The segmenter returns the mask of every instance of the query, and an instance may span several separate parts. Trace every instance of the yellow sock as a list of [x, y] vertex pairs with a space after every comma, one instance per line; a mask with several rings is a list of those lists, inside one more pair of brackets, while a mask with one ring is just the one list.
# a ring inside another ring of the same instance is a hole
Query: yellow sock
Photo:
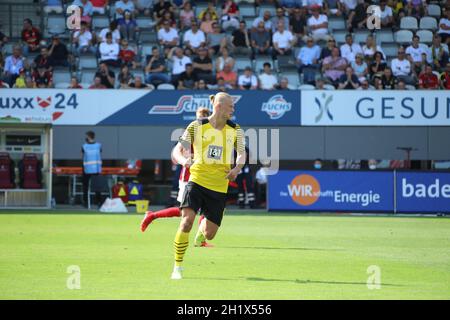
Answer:
[[183, 231], [178, 230], [175, 237], [174, 242], [175, 261], [175, 265], [180, 267], [183, 260], [184, 255], [187, 249], [189, 241], [189, 233], [181, 232]]

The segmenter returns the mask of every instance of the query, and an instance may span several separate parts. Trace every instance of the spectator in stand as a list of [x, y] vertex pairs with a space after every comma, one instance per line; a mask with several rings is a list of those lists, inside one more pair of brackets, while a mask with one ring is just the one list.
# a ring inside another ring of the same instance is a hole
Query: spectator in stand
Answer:
[[146, 82], [156, 86], [162, 83], [170, 83], [170, 77], [166, 72], [166, 68], [165, 61], [163, 57], [161, 57], [160, 52], [158, 47], [154, 46], [152, 49], [152, 55], [146, 58], [148, 62], [145, 68]]
[[167, 55], [169, 51], [175, 47], [179, 44], [179, 37], [178, 33], [176, 29], [171, 27], [169, 22], [165, 21], [163, 25], [163, 28], [159, 29], [158, 34], [158, 39], [160, 44], [164, 49], [165, 54]]
[[380, 15], [381, 13], [380, 19], [381, 27], [384, 28], [392, 28], [393, 26], [394, 20], [393, 11], [391, 7], [387, 5], [387, 0], [380, 0]]
[[401, 18], [405, 16], [405, 8], [403, 0], [389, 0], [388, 4], [392, 9], [394, 18], [393, 25], [399, 26]]
[[318, 90], [326, 90], [325, 85], [325, 79], [321, 77], [320, 77], [316, 79], [315, 84], [315, 89]]
[[133, 69], [140, 67], [140, 63], [137, 60], [136, 49], [132, 47], [129, 46], [129, 44], [128, 40], [124, 39], [122, 39], [119, 54], [120, 61], [121, 65], [127, 65], [127, 66], [132, 68]]
[[81, 22], [80, 29], [80, 30], [74, 32], [72, 41], [74, 45], [73, 50], [74, 48], [74, 55], [78, 55], [90, 52], [90, 53], [95, 54], [96, 54], [97, 50], [92, 41], [93, 38], [92, 34], [87, 27], [87, 23], [85, 22]]
[[284, 28], [285, 30], [289, 30], [289, 18], [287, 17], [283, 8], [277, 8], [276, 12], [276, 16], [273, 17], [271, 23], [272, 21], [272, 34], [276, 32], [278, 28], [278, 25], [280, 21], [284, 24]]
[[289, 20], [289, 23], [291, 30], [295, 36], [299, 39], [303, 39], [305, 37], [306, 33], [307, 19], [306, 14], [306, 10], [302, 8], [295, 8]]
[[271, 20], [271, 15], [270, 11], [266, 10], [264, 12], [262, 17], [256, 17], [252, 24], [252, 29], [254, 29], [256, 30], [261, 22], [263, 23], [263, 26], [266, 31], [271, 32], [273, 28], [273, 23]]
[[358, 53], [356, 56], [355, 61], [350, 64], [354, 71], [360, 82], [368, 77], [368, 73], [369, 73], [367, 64], [364, 60], [364, 57], [362, 53]]
[[358, 90], [368, 90], [370, 89], [370, 85], [368, 80], [365, 78], [360, 81], [360, 85], [361, 84], [357, 89]]
[[270, 33], [265, 29], [263, 21], [260, 21], [256, 29], [251, 32], [251, 37], [252, 57], [253, 61], [257, 55], [271, 55], [272, 51], [271, 50], [270, 41], [271, 43]]
[[117, 21], [111, 21], [109, 27], [101, 30], [98, 37], [99, 42], [106, 42], [106, 35], [108, 32], [112, 33], [113, 42], [117, 43], [119, 44], [121, 39], [120, 30], [119, 32]]
[[341, 4], [341, 6], [344, 16], [348, 18], [350, 15], [355, 9], [358, 3], [358, 0], [340, 0]]
[[239, 28], [239, 18], [240, 14], [238, 5], [236, 4], [234, 0], [225, 0], [224, 4], [222, 6], [222, 15], [221, 19], [222, 23], [222, 29], [227, 30], [228, 28], [237, 29]]
[[283, 10], [289, 14], [290, 14], [293, 12], [294, 8], [299, 8], [304, 5], [304, 6], [308, 6], [310, 5], [304, 3], [309, 1], [305, 0], [279, 0], [278, 3], [279, 7], [283, 8]]
[[211, 15], [211, 19], [215, 21], [217, 21], [219, 20], [219, 16], [216, 10], [215, 6], [213, 2], [208, 2], [207, 7], [200, 12], [198, 16], [199, 20], [203, 20], [205, 14], [208, 13]]
[[366, 39], [366, 43], [363, 45], [362, 50], [363, 53], [365, 58], [371, 63], [374, 59], [374, 55], [377, 51], [382, 53], [382, 60], [386, 60], [386, 57], [382, 49], [379, 45], [377, 45], [374, 39], [373, 35], [369, 34]]
[[73, 5], [80, 7], [81, 11], [81, 21], [85, 21], [88, 25], [91, 25], [92, 18], [93, 12], [93, 7], [90, 1], [88, 0], [75, 0], [73, 3]]
[[[0, 30], [0, 52], [1, 50], [1, 49], [5, 43], [7, 43], [9, 40], [7, 36], [3, 33]], [[1, 21], [0, 23], [0, 29], [1, 27]]]
[[330, 37], [328, 29], [328, 19], [326, 15], [322, 14], [320, 14], [319, 8], [315, 7], [314, 6], [311, 10], [312, 15], [308, 18], [307, 24], [310, 34], [313, 38], [315, 42], [322, 40], [327, 41]]
[[327, 41], [327, 45], [321, 50], [320, 61], [321, 64], [325, 58], [331, 55], [333, 48], [336, 48], [336, 42], [334, 38], [330, 37]]
[[414, 16], [419, 19], [424, 16], [427, 15], [427, 5], [426, 0], [407, 0], [406, 8], [406, 12], [407, 16]]
[[383, 55], [381, 52], [377, 51], [374, 55], [373, 57], [373, 61], [370, 66], [370, 77], [372, 80], [374, 76], [377, 75], [381, 77], [382, 73], [386, 67], [387, 65], [383, 60]]
[[290, 90], [289, 85], [288, 79], [286, 77], [282, 77], [280, 80], [279, 85], [276, 86], [276, 89], [279, 90]]
[[442, 44], [441, 39], [441, 37], [437, 34], [435, 35], [434, 35], [432, 44], [430, 45], [429, 50], [428, 62], [431, 63], [434, 69], [439, 70], [444, 68], [446, 64], [449, 60], [449, 52], [448, 45], [446, 44]]
[[346, 59], [348, 63], [351, 63], [355, 61], [355, 58], [358, 53], [363, 54], [363, 50], [359, 44], [353, 42], [353, 37], [351, 34], [347, 34], [345, 38], [346, 43], [341, 46], [340, 49], [341, 56]]
[[339, 79], [339, 84], [338, 89], [356, 89], [358, 88], [360, 84], [358, 78], [354, 73], [352, 66], [348, 66], [345, 70], [345, 74], [341, 75]]
[[165, 12], [169, 11], [172, 15], [174, 13], [175, 9], [172, 4], [168, 1], [164, 0], [160, 0], [155, 4], [153, 6], [153, 11], [154, 19], [157, 23], [159, 26], [160, 22], [160, 21], [163, 17]]
[[204, 80], [200, 79], [198, 82], [198, 84], [197, 89], [200, 90], [208, 90], [208, 88], [206, 82]]
[[21, 38], [24, 44], [23, 47], [23, 52], [25, 56], [28, 56], [28, 53], [33, 52], [37, 52], [39, 49], [39, 45], [42, 38], [41, 34], [38, 28], [34, 27], [31, 20], [27, 18], [23, 20], [23, 28], [21, 34]]
[[[24, 68], [21, 68], [19, 72], [19, 76], [17, 77], [13, 86], [13, 88], [27, 88], [26, 81], [26, 73]], [[33, 82], [32, 88], [34, 88], [34, 84]]]
[[52, 77], [52, 73], [45, 68], [41, 67], [39, 67], [33, 72], [33, 76], [34, 87], [37, 88], [52, 88], [53, 86]]
[[377, 90], [383, 90], [382, 77], [382, 76], [383, 75], [379, 76], [378, 75], [374, 77], [373, 82], [373, 87]]
[[317, 72], [320, 70], [320, 66], [319, 62], [321, 50], [319, 46], [315, 44], [312, 37], [306, 37], [306, 46], [303, 46], [300, 50], [297, 57], [298, 66], [298, 70], [299, 74], [303, 74], [303, 82], [307, 84], [314, 84]]
[[34, 59], [33, 66], [34, 69], [44, 69], [46, 73], [47, 72], [52, 73], [53, 67], [53, 62], [48, 53], [48, 49], [46, 47], [42, 47], [40, 51], [40, 54]]
[[150, 16], [153, 4], [154, 4], [154, 0], [133, 0], [135, 8], [136, 14], [137, 15], [142, 14], [146, 16]]
[[195, 14], [189, 1], [186, 1], [183, 6], [183, 8], [180, 12], [179, 14], [180, 30], [183, 31], [187, 30], [191, 28], [192, 28], [192, 22], [195, 21]]
[[52, 42], [50, 46], [48, 48], [48, 53], [53, 64], [53, 66], [60, 66], [67, 67], [69, 66], [69, 62], [68, 60], [69, 56], [69, 52], [66, 45], [60, 41], [60, 39], [58, 35], [53, 35], [52, 38]]
[[365, 0], [358, 0], [358, 2], [354, 10], [353, 9], [349, 15], [347, 22], [347, 27], [349, 31], [350, 32], [352, 32], [356, 29], [362, 29], [366, 26], [367, 16], [367, 9], [369, 5]]
[[400, 79], [400, 81], [399, 79], [397, 85], [396, 89], [399, 90], [407, 90], [406, 87], [406, 83], [404, 81]]
[[[213, 25], [213, 31], [212, 33], [208, 33], [207, 36], [206, 40], [210, 55], [212, 56], [216, 54], [226, 48], [228, 41], [226, 34], [222, 31], [220, 26], [217, 22], [213, 22], [212, 27]], [[207, 16], [208, 14], [204, 15]]]
[[273, 49], [273, 56], [275, 60], [278, 55], [284, 56], [292, 54], [292, 47], [296, 44], [296, 39], [292, 33], [288, 30], [285, 30], [284, 24], [280, 20], [277, 27], [277, 32], [274, 33], [272, 37]]
[[113, 89], [115, 85], [115, 73], [111, 70], [109, 69], [107, 64], [103, 62], [101, 62], [99, 66], [99, 68], [95, 75], [95, 77], [99, 77], [102, 85], [109, 89]]
[[225, 64], [227, 64], [232, 68], [230, 69], [234, 69], [235, 64], [235, 60], [229, 55], [229, 52], [227, 48], [225, 47], [221, 50], [221, 54], [218, 58], [217, 56], [215, 63], [216, 67], [216, 73], [217, 73], [221, 72], [224, 68]]
[[217, 80], [217, 83], [213, 85], [208, 85], [208, 89], [212, 90], [216, 90], [220, 91], [225, 92], [228, 90], [233, 89], [233, 87], [227, 83], [225, 81], [223, 78], [219, 77]]
[[394, 90], [397, 86], [397, 82], [398, 82], [397, 78], [393, 75], [392, 70], [390, 67], [386, 67], [383, 72], [383, 74], [381, 78], [381, 82], [382, 84], [383, 90]]
[[259, 82], [260, 86], [259, 88], [263, 90], [273, 90], [275, 89], [277, 84], [278, 84], [278, 80], [276, 76], [273, 75], [271, 65], [269, 62], [265, 62], [263, 66], [263, 71], [259, 76]]
[[125, 10], [123, 16], [123, 18], [119, 18], [117, 21], [119, 30], [120, 30], [121, 38], [127, 39], [130, 40], [136, 40], [135, 34], [139, 31], [139, 29], [137, 23], [135, 19], [134, 20], [131, 13], [129, 10]]
[[13, 48], [13, 53], [5, 59], [5, 63], [3, 76], [3, 80], [11, 87], [12, 87], [16, 79], [19, 75], [20, 70], [26, 68], [25, 59], [22, 55], [22, 47], [16, 44]]
[[129, 84], [133, 78], [133, 74], [130, 73], [128, 66], [124, 65], [123, 65], [118, 76], [119, 86], [120, 89], [124, 89], [129, 88]]
[[413, 76], [412, 71], [411, 62], [407, 59], [405, 57], [405, 50], [403, 47], [399, 47], [398, 52], [398, 57], [396, 58], [391, 61], [391, 66], [394, 76], [396, 76], [399, 80], [403, 80], [408, 84], [414, 85], [415, 84], [415, 80]]
[[438, 33], [441, 38], [443, 43], [448, 45], [450, 41], [449, 42], [450, 36], [450, 8], [449, 8], [445, 10], [445, 16], [442, 17], [439, 21], [439, 28]]
[[322, 71], [326, 78], [336, 87], [338, 84], [340, 77], [345, 74], [345, 71], [348, 65], [346, 59], [340, 56], [340, 52], [338, 48], [333, 48], [331, 56], [327, 57], [323, 60]]
[[258, 81], [255, 75], [253, 75], [253, 71], [252, 71], [251, 67], [246, 67], [244, 73], [239, 76], [238, 79], [238, 88], [241, 90], [254, 90], [258, 89]]
[[78, 82], [78, 81], [77, 77], [73, 76], [71, 78], [70, 84], [68, 88], [69, 89], [82, 89], [82, 87]]
[[94, 82], [93, 83], [89, 88], [90, 89], [107, 89], [107, 87], [106, 86], [102, 84], [101, 78], [99, 76], [95, 76], [94, 78]]
[[343, 15], [342, 5], [340, 1], [341, 0], [329, 0], [324, 2], [324, 13], [328, 16], [335, 15], [339, 17]]
[[237, 73], [233, 71], [231, 65], [227, 63], [225, 63], [222, 71], [218, 72], [216, 75], [216, 79], [223, 78], [226, 84], [227, 84], [233, 89], [237, 88], [236, 87], [237, 77]]
[[418, 74], [420, 73], [422, 66], [423, 61], [422, 54], [427, 54], [427, 50], [426, 46], [424, 46], [420, 45], [420, 37], [416, 35], [414, 35], [412, 44], [406, 48], [406, 52], [407, 58], [410, 61], [413, 68], [413, 73]]
[[168, 10], [166, 10], [163, 15], [161, 19], [159, 21], [157, 25], [157, 30], [158, 30], [162, 27], [163, 27], [165, 22], [169, 22], [169, 25], [173, 28], [177, 29], [177, 22], [175, 19], [175, 14]]
[[107, 9], [108, 9], [108, 0], [90, 0], [93, 8], [92, 10], [93, 14], [98, 14], [103, 15], [105, 14]]
[[118, 44], [113, 42], [112, 34], [107, 32], [106, 37], [106, 42], [103, 42], [99, 45], [100, 61], [109, 65], [113, 67], [117, 67], [120, 66], [119, 55], [119, 53], [120, 49]]
[[129, 0], [120, 0], [115, 3], [115, 7], [116, 19], [120, 19], [124, 17], [124, 13], [128, 10], [133, 16], [137, 14], [138, 13], [133, 2]]
[[208, 55], [208, 50], [203, 47], [198, 49], [198, 56], [193, 59], [193, 66], [194, 70], [193, 70], [197, 78], [203, 80], [209, 84], [214, 82], [214, 78], [212, 73], [213, 69], [213, 66], [212, 61]]
[[446, 66], [446, 68], [444, 72], [440, 74], [440, 84], [441, 88], [446, 90], [450, 90], [450, 62], [448, 62]]
[[[324, 1], [322, 0], [302, 0], [300, 6], [307, 7], [317, 7], [324, 8]], [[298, 2], [300, 2], [299, 0]]]
[[172, 62], [172, 76], [171, 81], [174, 86], [178, 86], [178, 81], [182, 73], [186, 71], [186, 65], [188, 64], [192, 64], [192, 59], [187, 56], [186, 56], [181, 48], [175, 47], [170, 50], [170, 51], [168, 55], [168, 59], [173, 61]]
[[63, 10], [62, 0], [46, 0], [42, 2], [44, 6], [43, 8], [44, 12], [48, 14], [51, 13], [55, 13], [60, 14], [64, 11]]
[[182, 73], [181, 74], [178, 80], [177, 90], [178, 89], [197, 89], [198, 83], [198, 79], [195, 73], [194, 72], [193, 66], [191, 63], [187, 63], [189, 64], [186, 64], [186, 70]]
[[250, 37], [248, 31], [246, 27], [246, 23], [244, 20], [239, 23], [239, 29], [234, 30], [232, 34], [231, 41], [233, 52], [235, 55], [239, 54], [246, 55], [250, 55], [251, 51], [250, 44]]
[[138, 89], [150, 89], [150, 86], [142, 81], [142, 77], [140, 76], [135, 76], [133, 81], [129, 83], [129, 88]]
[[418, 83], [420, 89], [424, 89], [437, 90], [439, 89], [439, 79], [437, 75], [433, 73], [433, 70], [431, 65], [426, 65], [425, 70], [425, 71], [420, 74]]
[[[202, 21], [200, 25], [200, 30], [204, 32], [206, 36], [207, 36], [215, 31], [214, 29], [214, 25], [216, 25], [217, 27], [218, 23], [217, 20], [213, 20], [211, 14], [208, 12], [206, 12], [203, 16]], [[220, 30], [220, 25], [219, 27], [219, 32]]]
[[198, 49], [205, 46], [206, 40], [205, 33], [204, 35], [203, 31], [199, 30], [199, 26], [197, 22], [195, 20], [191, 22], [191, 29], [185, 32], [183, 38], [183, 44], [185, 48], [190, 48], [196, 55]]

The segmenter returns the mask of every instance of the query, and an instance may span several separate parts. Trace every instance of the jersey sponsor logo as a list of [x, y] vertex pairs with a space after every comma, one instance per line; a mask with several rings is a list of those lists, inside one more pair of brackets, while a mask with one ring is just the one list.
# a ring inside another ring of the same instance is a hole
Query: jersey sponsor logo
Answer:
[[290, 111], [293, 104], [289, 102], [280, 94], [271, 97], [268, 101], [263, 103], [261, 111], [266, 112], [269, 116], [271, 120], [273, 120], [280, 119], [285, 113]]
[[208, 158], [216, 160], [220, 160], [222, 156], [223, 147], [214, 145], [209, 145], [208, 150]]
[[[207, 108], [212, 112], [212, 106], [210, 102], [209, 95], [205, 94], [196, 94], [192, 95], [181, 95], [175, 105], [153, 105], [147, 114], [160, 115], [172, 115], [184, 113], [195, 113], [198, 108], [203, 107]], [[242, 95], [231, 95], [235, 105], [241, 99]]]

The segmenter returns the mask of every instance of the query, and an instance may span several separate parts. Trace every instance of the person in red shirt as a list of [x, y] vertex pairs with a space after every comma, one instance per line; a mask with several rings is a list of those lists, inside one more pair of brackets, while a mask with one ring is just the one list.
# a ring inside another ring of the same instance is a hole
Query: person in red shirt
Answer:
[[434, 74], [431, 65], [427, 65], [425, 68], [424, 72], [419, 76], [419, 88], [422, 89], [439, 89], [439, 81], [438, 76]]
[[105, 87], [101, 82], [101, 78], [98, 76], [97, 75], [94, 79], [94, 83], [88, 88], [91, 89], [106, 89], [106, 85]]
[[134, 69], [138, 68], [140, 65], [136, 60], [136, 53], [134, 49], [130, 47], [129, 48], [128, 40], [124, 39], [122, 39], [121, 44], [121, 48], [119, 52], [119, 57], [121, 61], [122, 66], [125, 65]]
[[72, 78], [71, 76], [71, 81], [69, 86], [68, 89], [82, 89], [83, 87], [78, 83], [78, 79], [77, 78], [73, 76]]
[[38, 67], [33, 73], [32, 78], [34, 83], [34, 87], [37, 88], [49, 88], [53, 87], [52, 73], [48, 71], [44, 68], [42, 67]]
[[225, 30], [229, 28], [238, 29], [239, 27], [239, 18], [240, 14], [238, 5], [233, 1], [235, 0], [226, 0], [224, 4], [222, 6], [222, 28]]
[[440, 84], [442, 89], [450, 90], [450, 62], [448, 62], [446, 66], [446, 70], [440, 76]]
[[31, 19], [26, 18], [23, 22], [23, 27], [21, 35], [22, 40], [25, 44], [23, 50], [25, 56], [27, 56], [29, 52], [35, 52], [39, 50], [39, 44], [41, 40], [42, 37], [40, 32], [39, 29], [33, 26], [32, 23]]

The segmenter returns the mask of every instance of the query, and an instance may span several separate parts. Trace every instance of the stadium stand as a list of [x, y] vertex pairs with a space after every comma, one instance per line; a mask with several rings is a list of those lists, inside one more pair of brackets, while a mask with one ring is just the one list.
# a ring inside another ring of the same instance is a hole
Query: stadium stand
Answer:
[[[33, 63], [41, 47], [50, 48], [52, 35], [57, 35], [67, 47], [70, 53], [67, 67], [49, 65], [48, 76], [52, 85], [57, 88], [63, 88], [69, 83], [72, 75], [76, 74], [81, 83], [93, 83], [95, 72], [98, 66], [100, 34], [104, 37], [111, 23], [121, 16], [116, 9], [116, 0], [110, 0], [109, 5], [103, 14], [97, 11], [84, 10], [81, 20], [86, 23], [92, 38], [86, 37], [92, 47], [92, 53], [78, 55], [77, 47], [74, 43], [74, 37], [78, 27], [69, 29], [66, 23], [68, 18], [67, 9], [70, 5], [83, 6], [81, 0], [69, 1], [63, 0], [61, 7], [49, 7], [47, 0], [21, 0], [0, 4], [0, 34], [5, 36], [0, 43], [2, 56], [0, 65], [2, 82], [12, 87], [19, 76], [19, 70], [7, 70], [16, 45], [22, 46], [22, 55], [15, 55], [23, 61], [25, 76], [31, 78], [34, 87], [46, 87], [45, 83], [37, 86], [36, 69]], [[448, 13], [450, 6], [446, 1], [427, 1], [423, 10], [415, 10], [411, 15], [407, 8], [391, 7], [394, 14], [394, 22], [392, 28], [368, 29], [365, 23], [366, 16], [358, 17], [362, 23], [349, 25], [346, 14], [338, 16], [328, 9], [328, 1], [323, 1], [324, 5], [320, 10], [326, 13], [328, 32], [336, 41], [335, 45], [339, 48], [345, 43], [346, 36], [351, 33], [356, 44], [364, 45], [368, 36], [372, 35], [376, 43], [386, 56], [385, 63], [389, 66], [392, 60], [397, 57], [398, 46], [408, 47], [412, 44], [414, 34], [419, 36], [421, 47], [425, 48], [426, 58], [423, 63], [415, 66], [411, 76], [414, 82], [409, 85], [416, 86], [420, 75], [424, 71], [427, 64], [431, 64], [440, 79], [444, 79], [445, 66], [448, 61], [448, 31], [443, 25], [449, 26]], [[246, 21], [247, 34], [233, 33], [234, 27], [221, 12], [225, 4], [221, 1], [190, 1], [193, 11], [194, 19], [200, 23], [206, 11], [216, 18], [216, 23], [227, 26], [224, 30], [226, 36], [225, 45], [233, 57], [232, 39], [246, 43], [245, 37], [251, 37], [255, 19], [260, 18], [270, 27], [271, 39], [280, 18], [280, 9], [289, 24], [289, 31], [296, 30], [294, 37], [296, 38], [292, 53], [275, 56], [262, 56], [249, 54], [244, 50], [239, 50], [234, 56], [235, 61], [234, 70], [240, 75], [246, 67], [251, 67], [255, 76], [260, 76], [265, 61], [271, 63], [278, 79], [288, 78], [290, 88], [299, 88], [303, 83], [303, 70], [299, 65], [300, 49], [305, 46], [304, 35], [310, 35], [312, 30], [307, 25], [311, 7], [304, 6], [305, 1], [289, 2], [294, 4], [292, 8], [287, 8], [282, 0], [233, 1], [237, 9], [233, 16], [240, 21]], [[166, 59], [166, 75], [171, 76], [173, 64], [167, 57], [170, 48], [160, 45], [157, 34], [164, 21], [169, 21], [171, 26], [178, 32], [181, 46], [185, 55], [192, 61], [196, 58], [197, 50], [186, 47], [182, 42], [184, 34], [189, 30], [189, 26], [181, 27], [180, 10], [171, 5], [158, 12], [154, 11], [156, 4], [132, 12], [132, 19], [136, 24], [136, 39], [130, 37], [129, 44], [136, 56], [130, 59], [135, 62], [119, 60], [120, 65], [127, 63], [135, 75], [146, 77], [144, 69], [151, 57], [152, 47], [157, 46]], [[434, 63], [432, 45], [434, 37], [441, 36], [441, 49], [447, 53], [446, 58], [439, 63]], [[215, 86], [216, 59], [221, 55], [220, 50], [210, 48], [208, 41], [203, 45], [209, 49], [209, 57], [213, 63], [213, 75], [208, 78], [208, 85]], [[326, 38], [320, 38], [316, 43], [322, 50], [321, 58], [316, 62], [321, 66], [324, 58], [329, 55]], [[300, 7], [302, 19], [290, 19], [295, 7]], [[355, 12], [365, 8], [374, 1], [363, 1], [358, 3]], [[24, 30], [24, 19], [31, 19], [34, 29]], [[370, 67], [374, 54], [365, 55], [365, 61]], [[261, 18], [267, 10], [271, 15], [267, 21]], [[367, 78], [371, 86], [375, 85], [369, 71]], [[118, 29], [113, 34], [114, 41], [121, 36]], [[405, 59], [412, 63], [412, 59], [408, 54]], [[30, 46], [30, 41], [36, 41], [36, 46]], [[317, 72], [316, 77], [323, 77], [323, 73]], [[171, 82], [176, 88], [178, 84], [176, 80]], [[391, 1], [387, 1], [387, 6], [393, 6]], [[116, 76], [119, 67], [114, 66]], [[164, 89], [165, 85], [156, 89]]]

